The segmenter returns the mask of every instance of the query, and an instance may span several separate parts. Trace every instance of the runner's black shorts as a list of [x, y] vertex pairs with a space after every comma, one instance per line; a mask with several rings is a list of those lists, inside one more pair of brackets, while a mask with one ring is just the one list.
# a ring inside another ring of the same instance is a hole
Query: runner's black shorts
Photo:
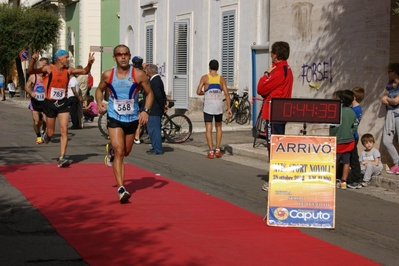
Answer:
[[112, 128], [122, 128], [122, 131], [123, 129], [125, 135], [128, 135], [135, 134], [135, 132], [138, 127], [138, 120], [136, 120], [132, 122], [122, 122], [117, 120], [113, 118], [108, 117], [107, 120], [107, 127]]
[[37, 100], [32, 98], [31, 101], [31, 108], [34, 110], [32, 111], [43, 112], [44, 108], [44, 101], [37, 101]]
[[222, 122], [222, 118], [223, 114], [215, 115], [209, 114], [204, 112], [204, 122], [212, 122], [213, 120], [213, 118], [215, 118], [215, 122]]
[[56, 118], [58, 114], [63, 113], [69, 113], [70, 111], [70, 104], [67, 98], [65, 98], [61, 100], [53, 100], [45, 99], [43, 103], [44, 103], [43, 107], [43, 111], [46, 116], [50, 118]]

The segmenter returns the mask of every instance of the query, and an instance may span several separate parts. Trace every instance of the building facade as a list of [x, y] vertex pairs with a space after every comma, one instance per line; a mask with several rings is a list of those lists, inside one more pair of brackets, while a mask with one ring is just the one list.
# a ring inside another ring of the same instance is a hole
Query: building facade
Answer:
[[111, 53], [104, 51], [103, 47], [115, 47], [119, 42], [119, 0], [31, 0], [27, 0], [24, 4], [29, 5], [35, 8], [45, 8], [53, 11], [59, 14], [62, 25], [58, 42], [53, 45], [53, 49], [45, 52], [44, 57], [52, 58], [57, 49], [64, 49], [70, 52], [70, 66], [75, 67], [79, 65], [86, 66], [88, 58], [89, 52], [95, 52], [96, 60], [92, 67], [92, 74], [94, 78], [95, 84], [99, 82], [102, 71], [106, 69], [111, 68], [114, 64]]
[[[243, 89], [248, 88], [251, 96], [256, 96], [257, 81], [269, 65], [271, 44], [276, 41], [285, 41], [291, 44], [291, 53], [288, 61], [294, 74], [293, 98], [331, 98], [334, 91], [360, 86], [365, 87], [366, 93], [363, 103], [363, 117], [359, 129], [360, 134], [371, 133], [377, 138], [377, 147], [384, 151], [380, 141], [386, 109], [379, 103], [387, 80], [386, 68], [390, 61], [399, 61], [399, 50], [395, 44], [394, 38], [397, 34], [398, 17], [392, 17], [392, 7], [396, 7], [395, 0], [370, 1], [322, 0], [299, 1], [291, 0], [175, 0], [120, 0], [120, 42], [129, 46], [133, 54], [141, 55], [145, 61], [158, 64], [168, 94], [175, 99], [177, 108], [186, 109], [189, 113], [201, 110], [202, 98], [196, 97], [196, 89], [201, 76], [208, 72], [208, 62], [212, 59], [217, 59], [220, 64], [220, 73], [226, 78], [229, 89], [241, 93]], [[325, 135], [328, 131], [328, 125], [318, 124], [309, 124], [307, 130], [309, 135]], [[287, 127], [289, 134], [298, 134], [303, 124], [288, 123]], [[259, 105], [254, 105], [254, 111], [258, 113]]]

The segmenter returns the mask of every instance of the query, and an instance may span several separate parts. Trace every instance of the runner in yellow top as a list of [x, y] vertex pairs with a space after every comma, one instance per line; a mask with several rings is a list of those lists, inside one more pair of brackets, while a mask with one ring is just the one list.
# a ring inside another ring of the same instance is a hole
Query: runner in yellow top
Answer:
[[[223, 92], [228, 107], [227, 114], [229, 118], [232, 115], [230, 107], [230, 99], [225, 79], [216, 72], [218, 72], [219, 64], [217, 60], [211, 60], [209, 64], [209, 74], [203, 75], [197, 89], [197, 95], [204, 95], [204, 105], [203, 103], [204, 118], [206, 130], [206, 138], [209, 150], [206, 158], [212, 159], [215, 157], [221, 157], [222, 155], [220, 148], [222, 136], [222, 126], [223, 104]], [[212, 130], [213, 128], [212, 122], [215, 117], [216, 139], [216, 143], [215, 150], [213, 150]]]

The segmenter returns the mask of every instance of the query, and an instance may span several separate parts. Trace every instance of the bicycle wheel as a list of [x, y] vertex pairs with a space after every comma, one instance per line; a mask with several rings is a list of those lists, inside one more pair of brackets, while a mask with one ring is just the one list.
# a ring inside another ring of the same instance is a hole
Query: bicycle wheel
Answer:
[[103, 113], [105, 114], [101, 114], [98, 118], [98, 127], [103, 136], [107, 138], [109, 137], [108, 133], [107, 124], [107, 113]]
[[241, 125], [247, 123], [250, 118], [251, 114], [251, 106], [249, 101], [248, 100], [244, 100], [244, 102], [241, 102], [239, 106], [239, 108], [236, 115], [236, 123], [237, 123]]
[[235, 114], [237, 110], [234, 105], [231, 107], [232, 115], [230, 118], [227, 118], [227, 113], [228, 107], [226, 101], [226, 99], [223, 99], [223, 112], [222, 121], [226, 123], [230, 123], [234, 121], [235, 117]]
[[192, 123], [190, 119], [185, 115], [181, 114], [174, 114], [166, 117], [163, 128], [164, 134], [167, 140], [172, 143], [182, 143], [184, 142], [191, 136], [193, 127], [192, 128]]

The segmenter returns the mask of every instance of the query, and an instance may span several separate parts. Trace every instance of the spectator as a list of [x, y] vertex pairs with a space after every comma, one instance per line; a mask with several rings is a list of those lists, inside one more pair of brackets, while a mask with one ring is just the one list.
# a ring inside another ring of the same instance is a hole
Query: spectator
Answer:
[[147, 75], [150, 79], [150, 84], [154, 95], [154, 99], [151, 108], [151, 112], [149, 116], [147, 126], [150, 139], [152, 147], [146, 154], [163, 154], [162, 146], [161, 123], [161, 118], [164, 112], [166, 105], [166, 96], [163, 82], [158, 72], [158, 68], [155, 64], [150, 64], [146, 66], [145, 71]]
[[337, 126], [335, 125], [331, 126], [329, 132], [329, 136], [336, 136], [337, 146], [336, 161], [337, 165], [336, 169], [338, 169], [340, 164], [342, 164], [342, 175], [339, 182], [337, 187], [343, 189], [347, 189], [347, 183], [346, 183], [350, 168], [350, 155], [352, 151], [355, 147], [355, 143], [354, 134], [357, 130], [358, 123], [355, 113], [350, 106], [351, 106], [354, 99], [354, 95], [352, 91], [348, 90], [344, 90], [339, 96], [341, 100], [342, 104], [342, 119], [341, 124]]
[[87, 78], [88, 76], [87, 91], [87, 96], [90, 95], [90, 91], [93, 85], [94, 81], [93, 76], [92, 77], [91, 72], [89, 72]]
[[[88, 86], [88, 76], [86, 75], [77, 75], [77, 77], [76, 77], [79, 84], [79, 95], [81, 96], [79, 101], [78, 108], [78, 118], [79, 124], [83, 129], [83, 102], [86, 101]], [[80, 65], [76, 67], [79, 69], [83, 69], [84, 68]]]
[[[268, 152], [268, 160], [270, 160], [270, 144], [271, 134], [285, 134], [285, 123], [271, 123], [270, 118], [270, 106], [272, 98], [291, 98], [292, 94], [293, 80], [293, 76], [292, 71], [287, 61], [290, 54], [290, 47], [288, 43], [280, 41], [273, 43], [271, 51], [271, 57], [272, 63], [260, 79], [257, 86], [257, 93], [264, 98], [264, 102], [262, 110], [262, 118], [265, 122], [265, 128]], [[268, 182], [265, 182], [261, 189], [268, 191]]]
[[4, 85], [5, 81], [3, 74], [2, 76], [2, 72], [0, 69], [0, 91], [2, 100], [0, 101], [4, 101], [6, 100], [5, 93], [5, 83]]
[[79, 121], [79, 114], [78, 114], [81, 97], [79, 93], [79, 85], [77, 80], [75, 76], [73, 74], [70, 78], [68, 85], [68, 99], [70, 107], [70, 115], [72, 123], [72, 125], [69, 129], [82, 129], [81, 123]]
[[16, 92], [15, 84], [13, 83], [12, 79], [9, 79], [8, 83], [7, 88], [10, 94], [10, 97], [13, 98]]
[[380, 174], [383, 168], [381, 160], [381, 155], [377, 148], [373, 148], [375, 141], [373, 135], [369, 134], [364, 134], [361, 139], [362, 145], [366, 148], [360, 155], [359, 159], [361, 166], [361, 170], [362, 174], [364, 174], [363, 178], [363, 182], [360, 184], [364, 187], [367, 187], [369, 184], [372, 176]]
[[83, 113], [85, 121], [86, 122], [93, 122], [94, 118], [94, 117], [98, 116], [97, 104], [96, 103], [94, 100], [94, 98], [92, 95], [88, 95], [90, 96], [87, 96], [87, 103], [84, 109], [83, 108]]
[[399, 97], [399, 63], [391, 63], [388, 67], [388, 75], [389, 81], [385, 88], [384, 95], [382, 96], [381, 103], [386, 106], [387, 112], [386, 114], [384, 127], [382, 140], [393, 162], [393, 166], [386, 173], [393, 174], [399, 174], [399, 155], [393, 143], [395, 132], [399, 141], [399, 138]]
[[[350, 160], [350, 172], [348, 178], [348, 188], [361, 188], [361, 184], [362, 179], [357, 146], [359, 141], [359, 135], [357, 130], [354, 135], [355, 141], [355, 148], [352, 150]], [[361, 87], [355, 87], [350, 90], [354, 93], [354, 99], [352, 105], [352, 109], [355, 113], [357, 118], [358, 124], [359, 126], [362, 116], [362, 108], [360, 104], [364, 98], [365, 90]]]

